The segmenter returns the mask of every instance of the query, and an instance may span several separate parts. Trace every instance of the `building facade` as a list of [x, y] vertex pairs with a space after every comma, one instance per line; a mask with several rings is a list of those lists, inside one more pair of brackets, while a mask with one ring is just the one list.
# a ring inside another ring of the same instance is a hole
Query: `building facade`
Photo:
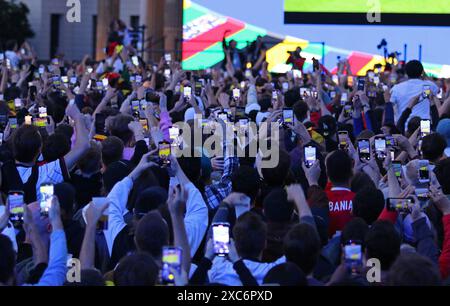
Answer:
[[130, 27], [146, 26], [146, 58], [157, 58], [163, 49], [171, 50], [176, 55], [175, 49], [182, 44], [176, 42], [181, 39], [182, 7], [182, 0], [80, 0], [80, 10], [81, 22], [69, 22], [66, 16], [71, 7], [67, 5], [69, 1], [65, 0], [19, 0], [27, 5], [30, 10], [29, 21], [35, 34], [34, 38], [30, 40], [38, 55], [39, 59], [48, 60], [56, 54], [64, 54], [66, 60], [81, 60], [85, 55], [89, 55], [93, 58], [102, 59], [102, 50], [105, 48], [110, 21], [118, 17]]

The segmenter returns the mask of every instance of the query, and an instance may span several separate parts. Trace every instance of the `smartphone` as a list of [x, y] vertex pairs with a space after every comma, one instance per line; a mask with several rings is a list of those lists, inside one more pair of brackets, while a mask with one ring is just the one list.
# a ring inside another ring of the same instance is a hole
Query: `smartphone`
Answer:
[[40, 128], [45, 128], [47, 125], [47, 118], [33, 118], [32, 120], [32, 124], [37, 127]]
[[346, 131], [338, 131], [338, 137], [339, 149], [344, 150], [346, 150], [348, 147], [348, 141], [347, 143], [348, 136], [348, 132]]
[[230, 227], [229, 223], [213, 223], [212, 225], [213, 239], [213, 245], [214, 251], [217, 256], [226, 256], [229, 252], [229, 245], [230, 241], [229, 228]]
[[23, 210], [24, 198], [24, 192], [22, 191], [12, 191], [8, 192], [8, 199], [10, 214], [10, 220], [13, 224], [15, 226], [19, 225], [24, 222], [23, 221], [24, 209]]
[[61, 81], [66, 84], [67, 83], [69, 82], [69, 78], [66, 76], [61, 76]]
[[202, 87], [202, 83], [199, 82], [195, 82], [195, 95], [197, 96], [201, 96]]
[[15, 117], [9, 117], [9, 124], [11, 129], [17, 129], [18, 125], [17, 118]]
[[429, 85], [425, 85], [423, 86], [423, 90], [422, 92], [423, 98], [429, 98], [431, 94], [431, 86]]
[[[99, 220], [98, 219], [97, 227], [97, 231], [101, 231], [109, 229], [108, 228], [108, 224], [109, 216], [108, 207], [103, 213]], [[109, 202], [108, 198], [104, 197], [93, 197], [92, 200], [92, 205], [98, 206], [102, 206]]]
[[131, 102], [131, 108], [132, 112], [139, 111], [140, 107], [140, 102], [139, 100], [135, 100]]
[[344, 246], [344, 251], [345, 263], [346, 267], [350, 270], [353, 275], [356, 274], [360, 273], [361, 269], [363, 265], [362, 258], [362, 248], [361, 244], [352, 242], [350, 242]]
[[101, 81], [97, 81], [96, 84], [96, 89], [99, 91], [103, 91], [104, 87], [103, 86], [103, 82]]
[[365, 87], [365, 79], [361, 78], [362, 79], [358, 79], [357, 90], [360, 91], [364, 91]]
[[16, 98], [15, 100], [14, 98], [14, 105], [16, 109], [17, 111], [17, 109], [21, 109], [23, 107], [22, 100], [20, 98]]
[[87, 67], [87, 71], [90, 75], [93, 71], [93, 67], [89, 67], [91, 66]]
[[379, 160], [384, 160], [386, 157], [386, 141], [385, 137], [377, 136], [379, 137], [375, 137], [374, 141], [375, 149], [375, 157]]
[[61, 85], [61, 79], [58, 75], [54, 75], [52, 78], [52, 82], [53, 86], [57, 87]]
[[419, 165], [418, 174], [419, 182], [422, 184], [427, 184], [430, 182], [429, 165], [429, 161], [427, 160], [419, 160]]
[[171, 54], [170, 53], [166, 53], [165, 56], [165, 61], [169, 63], [170, 63], [172, 59], [171, 58]]
[[164, 71], [164, 75], [168, 80], [170, 78], [171, 74], [171, 70], [169, 69], [165, 69]]
[[317, 158], [316, 151], [317, 150], [316, 147], [312, 146], [308, 146], [304, 147], [304, 161], [305, 165], [307, 168], [311, 168], [314, 164]]
[[142, 76], [140, 75], [136, 75], [135, 80], [135, 82], [139, 84], [142, 83]]
[[47, 108], [45, 107], [39, 107], [38, 112], [39, 110], [39, 118], [47, 118]]
[[435, 96], [439, 99], [443, 99], [443, 88], [439, 88], [439, 91], [437, 95]]
[[131, 59], [134, 66], [139, 66], [139, 60], [138, 56], [132, 56], [132, 57]]
[[75, 85], [77, 82], [77, 77], [71, 77], [70, 80], [70, 84]]
[[233, 99], [236, 101], [240, 99], [240, 90], [239, 88], [235, 88], [236, 89], [233, 89], [232, 93], [233, 95]]
[[162, 267], [161, 276], [162, 284], [174, 284], [175, 280], [175, 276], [172, 271], [173, 270], [181, 272], [182, 256], [182, 249], [175, 247], [164, 246], [162, 253]]
[[41, 201], [40, 199], [40, 214], [43, 216], [48, 216], [48, 215], [51, 205], [54, 193], [54, 188], [53, 184], [47, 183], [45, 183], [40, 186]]
[[415, 190], [415, 194], [418, 198], [419, 200], [424, 201], [428, 200], [430, 197], [430, 192], [428, 188], [416, 188]]
[[413, 205], [413, 203], [411, 199], [407, 198], [388, 198], [387, 200], [387, 204], [386, 206], [388, 211], [392, 211], [403, 212], [409, 213], [410, 212]]
[[353, 76], [348, 76], [347, 78], [347, 82], [349, 87], [353, 87], [353, 85], [354, 81]]
[[358, 146], [358, 154], [361, 161], [368, 161], [371, 159], [370, 148], [370, 143], [369, 139], [360, 139], [357, 144]]
[[145, 133], [149, 132], [149, 127], [147, 119], [141, 119], [143, 118], [139, 119], [139, 122], [143, 128], [144, 132]]
[[169, 136], [173, 146], [178, 146], [178, 140], [180, 133], [180, 129], [178, 127], [174, 126], [173, 126], [169, 128]]
[[106, 115], [102, 113], [97, 113], [95, 117], [95, 133], [98, 135], [106, 136], [106, 124], [105, 126], [106, 120]]
[[399, 161], [392, 161], [392, 165], [394, 173], [397, 178], [400, 178], [402, 174], [402, 163]]
[[292, 108], [283, 108], [283, 123], [285, 124], [290, 123], [288, 124], [292, 124], [294, 123], [293, 110]]
[[389, 147], [394, 147], [396, 145], [395, 138], [391, 135], [387, 135], [385, 136], [386, 142], [386, 146]]
[[428, 135], [430, 135], [431, 131], [431, 121], [428, 119], [422, 119], [420, 122], [420, 130], [421, 136], [422, 138]]
[[165, 141], [161, 141], [158, 145], [158, 153], [160, 165], [162, 167], [166, 167], [170, 166], [170, 162], [169, 157], [171, 154], [171, 145], [170, 143]]
[[330, 98], [333, 99], [336, 97], [336, 91], [331, 91], [330, 94]]
[[185, 99], [190, 100], [192, 93], [192, 88], [187, 86], [183, 88], [183, 95]]
[[25, 122], [23, 122], [27, 125], [31, 125], [33, 124], [32, 120], [33, 122], [33, 117], [29, 115], [28, 115], [26, 116], [25, 117]]
[[301, 70], [295, 69], [294, 70], [293, 68], [292, 73], [294, 79], [298, 79], [302, 78], [302, 74]]
[[105, 77], [102, 81], [103, 88], [105, 88], [106, 89], [109, 85], [109, 80], [106, 78]]
[[343, 92], [341, 95], [341, 106], [344, 106], [348, 101], [348, 96], [347, 92]]
[[278, 99], [278, 95], [277, 91], [272, 91], [272, 99], [273, 101], [277, 101]]
[[289, 89], [289, 83], [287, 82], [283, 82], [282, 85], [282, 89], [283, 93], [286, 93]]

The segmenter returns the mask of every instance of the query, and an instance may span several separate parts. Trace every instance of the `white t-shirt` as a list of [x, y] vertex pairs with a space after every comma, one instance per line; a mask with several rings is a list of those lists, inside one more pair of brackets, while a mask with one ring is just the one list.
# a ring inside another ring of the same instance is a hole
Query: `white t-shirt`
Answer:
[[[394, 104], [395, 118], [396, 123], [400, 117], [402, 113], [407, 107], [412, 98], [422, 93], [424, 85], [429, 85], [433, 94], [437, 94], [439, 90], [437, 86], [433, 82], [425, 80], [417, 79], [410, 79], [406, 81], [396, 85], [392, 88], [391, 93], [391, 101]], [[413, 108], [410, 116], [407, 121], [411, 118], [415, 116], [419, 116], [423, 119], [430, 119], [430, 103], [429, 99], [423, 99]]]

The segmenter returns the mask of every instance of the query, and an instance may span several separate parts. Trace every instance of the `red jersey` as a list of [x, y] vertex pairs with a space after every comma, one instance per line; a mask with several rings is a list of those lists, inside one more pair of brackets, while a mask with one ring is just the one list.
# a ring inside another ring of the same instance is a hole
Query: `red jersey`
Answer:
[[347, 188], [338, 187], [334, 187], [326, 191], [329, 201], [329, 235], [330, 237], [334, 235], [336, 231], [341, 231], [349, 221], [353, 218], [352, 211], [352, 202], [355, 195], [351, 190]]

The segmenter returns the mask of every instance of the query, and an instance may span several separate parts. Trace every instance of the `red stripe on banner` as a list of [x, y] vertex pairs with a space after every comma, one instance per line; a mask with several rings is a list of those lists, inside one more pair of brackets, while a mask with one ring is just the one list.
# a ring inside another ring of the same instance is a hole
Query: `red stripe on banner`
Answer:
[[373, 56], [369, 54], [356, 52], [352, 52], [348, 59], [350, 64], [350, 65], [353, 75], [357, 75], [359, 71], [363, 68], [372, 60]]
[[226, 22], [188, 41], [184, 41], [183, 44], [183, 52], [183, 61], [190, 57], [221, 41], [223, 37], [225, 31], [229, 30], [226, 36], [226, 38], [231, 36], [245, 28], [245, 24], [232, 18], [228, 18]]

